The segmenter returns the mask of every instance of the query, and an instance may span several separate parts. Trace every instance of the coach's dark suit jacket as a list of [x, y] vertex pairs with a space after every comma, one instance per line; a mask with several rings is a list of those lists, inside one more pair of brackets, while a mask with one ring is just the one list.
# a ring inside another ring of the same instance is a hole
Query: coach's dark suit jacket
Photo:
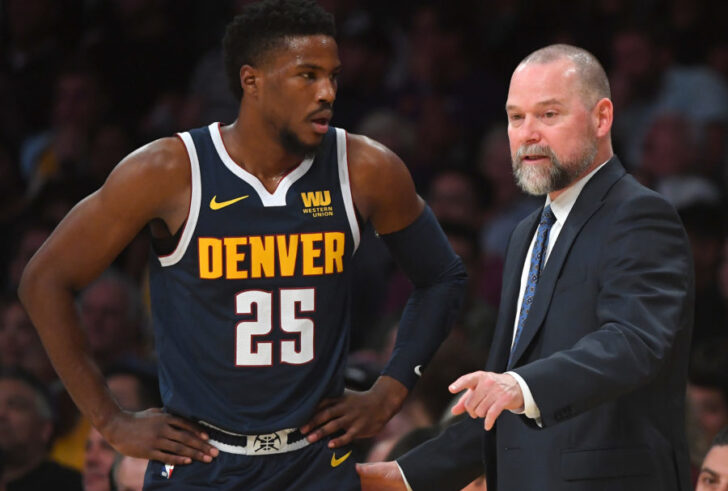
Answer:
[[[514, 370], [526, 381], [542, 414], [542, 429], [531, 419], [504, 411], [490, 432], [483, 431], [483, 420], [467, 418], [398, 460], [414, 491], [459, 489], [485, 470], [489, 491], [556, 490], [668, 491], [689, 489], [688, 454], [684, 433], [684, 398], [694, 299], [692, 263], [687, 237], [675, 210], [659, 195], [638, 184], [614, 157], [592, 177], [580, 194], [561, 231], [544, 268], [515, 356]], [[538, 210], [515, 227], [507, 252], [497, 328], [486, 371], [506, 372], [523, 264], [542, 210]]]

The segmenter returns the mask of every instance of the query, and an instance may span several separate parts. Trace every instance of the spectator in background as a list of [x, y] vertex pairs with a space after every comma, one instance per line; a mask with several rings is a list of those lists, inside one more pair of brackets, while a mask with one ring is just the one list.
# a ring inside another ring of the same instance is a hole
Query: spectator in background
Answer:
[[121, 407], [130, 411], [140, 411], [154, 407], [161, 407], [162, 403], [159, 392], [159, 385], [155, 366], [138, 361], [116, 364], [106, 371], [106, 380], [109, 388]]
[[[82, 321], [88, 333], [88, 338], [93, 354], [104, 371], [114, 368], [112, 373], [118, 376], [117, 384], [119, 400], [135, 407], [144, 404], [159, 406], [158, 399], [151, 399], [144, 394], [152, 393], [155, 389], [147, 389], [149, 382], [140, 375], [139, 389], [124, 374], [134, 374], [134, 362], [142, 363], [138, 360], [145, 356], [143, 322], [143, 310], [138, 290], [128, 278], [110, 269], [81, 293], [79, 304]], [[52, 450], [53, 458], [68, 465], [85, 469], [85, 448], [90, 428], [90, 422], [81, 415], [65, 390], [57, 394], [58, 405], [62, 416], [59, 435]], [[97, 468], [98, 464], [94, 456], [92, 469]], [[128, 367], [120, 365], [121, 361], [131, 363]]]
[[145, 471], [149, 460], [120, 455], [118, 455], [112, 467], [111, 472], [112, 483], [115, 491], [142, 491], [143, 487]]
[[38, 336], [28, 316], [16, 295], [10, 295], [0, 300], [0, 368], [20, 368], [30, 373], [46, 385], [57, 379], [56, 375]]
[[30, 259], [50, 235], [54, 226], [32, 218], [17, 225], [17, 230], [13, 231], [14, 245], [11, 249], [7, 266], [6, 288], [10, 291], [16, 291], [19, 284], [22, 272]]
[[33, 196], [40, 190], [45, 182], [55, 179], [65, 180], [83, 175], [87, 164], [91, 135], [106, 112], [108, 100], [98, 74], [91, 67], [81, 64], [71, 64], [62, 71], [57, 80], [55, 90], [51, 124], [49, 128], [26, 139], [21, 149], [21, 167], [23, 175], [28, 183], [28, 195]]
[[93, 187], [91, 191], [101, 186], [118, 162], [133, 149], [133, 141], [132, 136], [125, 126], [119, 123], [109, 122], [103, 122], [92, 132], [90, 143], [87, 167], [85, 171], [88, 179]]
[[482, 214], [489, 200], [490, 193], [481, 177], [474, 173], [454, 168], [441, 169], [433, 176], [427, 196], [428, 203], [432, 209], [439, 221], [447, 221], [460, 224], [478, 231], [482, 221]]
[[127, 359], [145, 355], [143, 340], [144, 332], [143, 328], [144, 314], [138, 288], [126, 277], [110, 269], [82, 292], [80, 299], [80, 308], [82, 322], [86, 329], [91, 350], [103, 371], [114, 363]]
[[689, 237], [695, 270], [695, 289], [696, 293], [695, 308], [695, 325], [693, 333], [693, 343], [701, 341], [722, 338], [728, 338], [728, 313], [726, 304], [721, 294], [719, 283], [719, 269], [725, 232], [724, 205], [719, 202], [698, 202], [677, 208]]
[[728, 491], [728, 427], [724, 427], [718, 434], [712, 443], [711, 447], [702, 464], [697, 486], [695, 491]]
[[357, 132], [381, 143], [401, 157], [403, 161], [408, 162], [415, 149], [417, 142], [414, 125], [410, 121], [391, 110], [383, 109], [379, 109], [371, 112], [363, 118], [357, 130]]
[[20, 370], [0, 371], [0, 452], [3, 458], [4, 467], [1, 479], [8, 491], [35, 491], [49, 489], [61, 491], [74, 491], [82, 489], [80, 475], [75, 471], [48, 460], [48, 448], [53, 432], [53, 416], [49, 397], [44, 386], [29, 374]]
[[[158, 388], [158, 383], [154, 367], [148, 367], [139, 362], [114, 365], [106, 373], [106, 378], [109, 389], [122, 408], [129, 411], [140, 411], [153, 407], [157, 408], [161, 406], [161, 400]], [[114, 463], [120, 456], [95, 428], [91, 428], [86, 443], [85, 459], [83, 469], [84, 491], [109, 491], [112, 480], [111, 471]], [[120, 473], [122, 482], [137, 482], [140, 461], [145, 463], [140, 473], [142, 482], [147, 460], [133, 459], [126, 463]]]
[[83, 487], [84, 491], [110, 491], [110, 472], [115, 459], [118, 454], [114, 449], [95, 428], [91, 427], [87, 438], [84, 465], [82, 474], [83, 478]]
[[646, 133], [642, 148], [641, 157], [636, 166], [635, 175], [643, 184], [654, 189], [663, 181], [678, 178], [687, 174], [697, 174], [694, 130], [685, 117], [677, 113], [660, 115], [653, 120]]
[[705, 454], [709, 445], [720, 429], [728, 424], [728, 355], [728, 337], [701, 342], [694, 345], [690, 365], [687, 390], [688, 402], [695, 418], [695, 426], [691, 440], [691, 461], [698, 466]]
[[189, 36], [185, 35], [185, 31], [191, 31], [194, 26], [185, 24], [189, 19], [184, 17], [188, 10], [166, 0], [147, 0], [135, 1], [113, 0], [109, 2], [98, 2], [95, 7], [96, 23], [88, 30], [83, 42], [83, 52], [93, 65], [98, 67], [105, 80], [113, 82], [111, 90], [114, 103], [115, 115], [123, 121], [135, 124], [146, 141], [178, 130], [177, 120], [184, 109], [183, 96], [195, 58], [190, 56]]
[[[616, 145], [631, 170], [639, 167], [641, 150], [648, 130], [656, 117], [666, 113], [676, 113], [683, 116], [693, 128], [700, 149], [705, 149], [703, 137], [722, 133], [728, 120], [728, 85], [714, 71], [702, 66], [675, 66], [670, 52], [656, 34], [648, 28], [628, 26], [613, 36], [612, 45], [613, 66], [609, 77], [614, 89], [615, 111], [621, 115], [616, 119], [613, 131]], [[708, 155], [721, 157], [725, 154], [718, 150], [712, 149], [693, 156], [693, 160], [706, 169], [711, 169], [720, 163], [706, 161]], [[725, 152], [724, 144], [719, 138], [718, 142]], [[714, 142], [715, 138], [711, 137], [708, 141]]]
[[[9, 146], [0, 139], [0, 233], [4, 236], [9, 236], [9, 227], [20, 215], [27, 204], [24, 195], [24, 183], [21, 177], [19, 168], [15, 159], [12, 155]], [[0, 257], [6, 257], [8, 250], [8, 241], [4, 241], [0, 246]], [[0, 86], [0, 95], [3, 89]]]
[[[375, 19], [370, 15], [359, 15], [347, 23], [340, 24], [338, 44], [342, 64], [347, 67], [340, 76], [336, 102], [336, 112], [333, 124], [346, 128], [354, 128], [372, 111], [380, 110], [392, 106], [393, 96], [386, 87], [385, 80], [389, 67], [393, 49], [386, 23]], [[407, 157], [400, 155], [406, 161]]]
[[484, 281], [483, 283], [484, 270], [478, 242], [477, 229], [461, 223], [446, 220], [440, 223], [455, 253], [462, 259], [468, 273], [468, 282], [462, 309], [458, 320], [453, 328], [453, 334], [460, 337], [473, 350], [480, 354], [480, 360], [485, 359], [489, 351], [495, 327], [496, 317], [496, 308], [490, 303], [483, 291]]
[[52, 88], [66, 51], [59, 36], [59, 25], [64, 19], [60, 12], [62, 3], [52, 0], [8, 0], [3, 3], [3, 42], [0, 46], [0, 97], [0, 133], [12, 143], [12, 147], [16, 149], [24, 137], [32, 133], [39, 131], [47, 125], [49, 117], [48, 109], [51, 105]]

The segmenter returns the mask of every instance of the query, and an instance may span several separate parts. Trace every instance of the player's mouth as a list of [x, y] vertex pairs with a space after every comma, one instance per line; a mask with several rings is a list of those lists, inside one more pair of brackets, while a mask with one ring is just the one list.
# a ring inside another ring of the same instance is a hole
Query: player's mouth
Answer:
[[324, 134], [328, 131], [330, 122], [332, 115], [331, 110], [327, 110], [318, 113], [313, 116], [309, 120], [313, 126], [314, 131], [319, 134]]
[[328, 131], [329, 124], [328, 120], [327, 120], [323, 118], [319, 118], [311, 120], [314, 127], [314, 131], [317, 133], [324, 134]]

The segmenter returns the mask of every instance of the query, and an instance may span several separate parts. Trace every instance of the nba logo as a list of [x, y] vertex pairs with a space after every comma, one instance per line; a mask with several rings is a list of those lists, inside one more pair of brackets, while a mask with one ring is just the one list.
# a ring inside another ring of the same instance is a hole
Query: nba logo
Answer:
[[172, 473], [174, 469], [174, 465], [166, 464], [165, 463], [164, 468], [164, 469], [161, 474], [163, 478], [170, 479], [172, 474]]

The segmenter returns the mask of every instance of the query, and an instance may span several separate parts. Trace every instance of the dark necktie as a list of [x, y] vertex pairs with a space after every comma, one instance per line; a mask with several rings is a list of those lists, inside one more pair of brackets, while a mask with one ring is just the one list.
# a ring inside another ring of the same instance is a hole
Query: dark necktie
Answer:
[[549, 232], [556, 219], [551, 209], [550, 204], [544, 208], [541, 215], [535, 243], [532, 252], [526, 287], [522, 301], [514, 340], [511, 349], [509, 357], [508, 366], [510, 367], [512, 357], [514, 353], [521, 335], [536, 292], [536, 288], [541, 272], [546, 261], [544, 257], [547, 252]]

